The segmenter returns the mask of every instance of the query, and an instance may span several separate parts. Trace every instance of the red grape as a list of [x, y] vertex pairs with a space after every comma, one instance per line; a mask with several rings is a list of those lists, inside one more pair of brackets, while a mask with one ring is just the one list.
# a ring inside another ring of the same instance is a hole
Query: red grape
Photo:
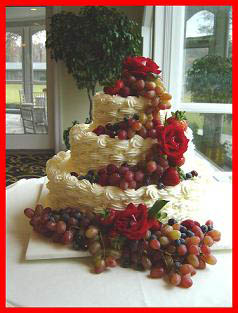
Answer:
[[156, 268], [152, 268], [150, 272], [150, 277], [153, 278], [160, 278], [164, 276], [165, 272], [164, 268], [162, 267], [154, 267]]
[[157, 166], [156, 162], [151, 160], [151, 161], [148, 162], [146, 166], [147, 171], [148, 173], [152, 173], [156, 171], [157, 167]]
[[120, 188], [123, 190], [127, 190], [129, 186], [128, 182], [123, 179], [124, 180], [121, 180], [120, 184]]
[[65, 231], [64, 235], [63, 233], [62, 241], [64, 244], [68, 244], [72, 242], [73, 240], [73, 233], [69, 230], [67, 231]]
[[181, 275], [180, 275], [177, 273], [172, 273], [169, 278], [169, 280], [172, 285], [177, 286], [180, 284], [181, 280]]
[[25, 216], [29, 217], [27, 218], [32, 218], [33, 217], [35, 213], [33, 209], [29, 208], [26, 208], [24, 211]]
[[118, 133], [118, 137], [120, 140], [124, 140], [127, 139], [127, 131], [125, 130], [120, 130]]
[[190, 274], [185, 274], [187, 275], [183, 275], [181, 278], [181, 281], [180, 286], [186, 288], [188, 288], [192, 286], [193, 282], [191, 278]]
[[109, 164], [107, 167], [107, 172], [108, 174], [112, 174], [118, 171], [118, 170], [117, 166], [113, 164]]
[[66, 223], [63, 221], [58, 221], [56, 225], [56, 232], [59, 234], [63, 234], [66, 230]]
[[133, 172], [129, 170], [130, 171], [127, 171], [124, 175], [124, 179], [128, 182], [132, 181], [134, 177], [134, 173]]

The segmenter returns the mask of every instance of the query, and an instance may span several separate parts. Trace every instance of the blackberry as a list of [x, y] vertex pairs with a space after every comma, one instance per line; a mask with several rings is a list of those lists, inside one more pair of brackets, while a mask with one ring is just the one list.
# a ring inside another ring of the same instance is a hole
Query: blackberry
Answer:
[[134, 114], [133, 117], [135, 120], [139, 120], [139, 115], [138, 114]]
[[75, 172], [74, 172], [69, 173], [73, 176], [78, 177], [78, 174]]
[[210, 225], [208, 225], [208, 231], [214, 230], [212, 229], [214, 228]]
[[199, 175], [198, 174], [194, 169], [193, 171], [191, 171], [192, 176], [194, 177], [195, 175], [195, 177]]
[[85, 179], [85, 176], [81, 175], [79, 177], [78, 175], [78, 180], [82, 180]]

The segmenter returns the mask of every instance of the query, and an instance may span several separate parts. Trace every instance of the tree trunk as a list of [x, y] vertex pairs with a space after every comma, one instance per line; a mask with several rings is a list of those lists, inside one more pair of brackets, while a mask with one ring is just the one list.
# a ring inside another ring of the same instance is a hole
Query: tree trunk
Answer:
[[92, 98], [95, 94], [95, 86], [92, 86], [92, 88], [87, 88], [87, 92], [89, 100], [90, 105], [89, 110], [89, 122], [91, 123], [93, 119], [92, 117], [93, 109], [93, 102]]

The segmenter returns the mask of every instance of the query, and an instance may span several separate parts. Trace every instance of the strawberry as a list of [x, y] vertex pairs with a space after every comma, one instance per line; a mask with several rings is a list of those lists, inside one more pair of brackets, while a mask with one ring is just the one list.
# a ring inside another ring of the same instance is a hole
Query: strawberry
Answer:
[[164, 173], [162, 177], [162, 183], [166, 186], [174, 186], [180, 183], [180, 179], [179, 174], [176, 168], [170, 167], [164, 172]]
[[124, 86], [124, 82], [121, 80], [117, 80], [116, 82], [115, 80], [114, 88], [117, 89], [118, 92], [121, 88], [125, 87]]
[[185, 158], [183, 156], [179, 158], [169, 158], [169, 164], [172, 166], [178, 166], [178, 167], [182, 166], [185, 162]]
[[183, 130], [186, 131], [188, 126], [188, 123], [186, 118], [185, 113], [184, 111], [178, 111], [178, 109], [175, 113], [173, 112], [172, 111], [172, 116], [167, 119], [166, 118], [166, 123], [169, 124], [173, 124], [177, 126], [182, 127]]

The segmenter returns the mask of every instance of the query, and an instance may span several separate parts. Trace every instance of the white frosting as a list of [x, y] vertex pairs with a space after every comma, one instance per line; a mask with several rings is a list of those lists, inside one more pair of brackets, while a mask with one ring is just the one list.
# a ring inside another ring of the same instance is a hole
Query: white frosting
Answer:
[[[128, 203], [132, 202], [136, 204], [143, 203], [150, 207], [159, 199], [169, 200], [169, 203], [164, 207], [162, 211], [167, 213], [168, 217], [172, 216], [180, 220], [191, 213], [191, 210], [196, 209], [200, 196], [206, 185], [206, 179], [196, 178], [184, 181], [173, 187], [168, 187], [159, 190], [156, 185], [144, 186], [136, 190], [130, 189], [123, 191], [119, 187], [109, 186], [104, 187], [86, 180], [79, 180], [69, 173], [73, 171], [82, 175], [86, 174], [89, 169], [98, 169], [111, 163], [115, 164], [119, 166], [124, 162], [134, 165], [144, 158], [145, 154], [156, 141], [150, 138], [144, 139], [140, 136], [136, 135], [129, 140], [120, 140], [116, 137], [111, 139], [108, 135], [97, 136], [92, 130], [99, 125], [104, 125], [109, 122], [114, 123], [122, 120], [126, 116], [132, 116], [133, 114], [143, 112], [146, 106], [148, 106], [150, 101], [142, 97], [134, 97], [130, 96], [126, 98], [99, 93], [94, 98], [94, 110], [93, 114], [94, 122], [91, 124], [81, 124], [73, 126], [70, 132], [70, 139], [71, 151], [64, 152], [60, 152], [47, 162], [46, 170], [49, 181], [47, 185], [49, 190], [48, 203], [53, 209], [70, 207], [75, 208], [80, 207], [93, 209], [97, 212], [101, 211], [107, 208], [113, 208], [119, 210], [124, 210]], [[185, 154], [186, 166], [193, 167], [194, 147], [192, 140], [192, 130], [188, 128], [185, 134], [190, 141], [187, 152]], [[163, 110], [160, 117], [163, 122], [166, 113], [170, 116], [170, 110]], [[194, 169], [190, 167], [187, 171]]]
[[[94, 96], [93, 117], [93, 123], [91, 129], [93, 129], [99, 125], [104, 125], [107, 123], [115, 123], [122, 120], [126, 116], [131, 116], [137, 113], [138, 114], [145, 111], [145, 108], [151, 104], [150, 100], [140, 96], [139, 97], [131, 96], [126, 97], [126, 98], [118, 96], [105, 94], [101, 92], [102, 93], [98, 93]], [[171, 110], [161, 110], [161, 120], [163, 121], [167, 112]]]
[[144, 158], [145, 154], [156, 141], [150, 138], [144, 139], [140, 136], [136, 135], [129, 140], [120, 140], [117, 138], [111, 138], [107, 135], [97, 136], [94, 132], [89, 131], [90, 127], [89, 125], [80, 125], [82, 124], [73, 126], [70, 134], [71, 154], [71, 160], [76, 171], [80, 174], [86, 174], [89, 169], [98, 169], [111, 163], [115, 164], [119, 166], [124, 162], [128, 162], [129, 165], [134, 165]]
[[[75, 208], [80, 207], [91, 208], [98, 212], [110, 207], [119, 210], [123, 210], [131, 202], [136, 204], [143, 203], [150, 207], [159, 199], [169, 200], [170, 201], [163, 210], [168, 210], [169, 213], [174, 212], [178, 215], [181, 214], [186, 203], [192, 204], [199, 202], [199, 197], [205, 185], [201, 180], [201, 178], [194, 178], [190, 180], [183, 181], [179, 184], [173, 187], [169, 187], [159, 190], [155, 185], [145, 186], [138, 189], [129, 189], [125, 191], [121, 190], [119, 187], [109, 186], [103, 187], [97, 184], [92, 184], [86, 180], [79, 180], [75, 177], [70, 175], [70, 171], [74, 170], [71, 160], [70, 150], [66, 152], [60, 152], [47, 162], [47, 174], [49, 181], [47, 185], [49, 190], [48, 203], [54, 208], [62, 208], [71, 207]], [[191, 204], [187, 206], [191, 209]]]

